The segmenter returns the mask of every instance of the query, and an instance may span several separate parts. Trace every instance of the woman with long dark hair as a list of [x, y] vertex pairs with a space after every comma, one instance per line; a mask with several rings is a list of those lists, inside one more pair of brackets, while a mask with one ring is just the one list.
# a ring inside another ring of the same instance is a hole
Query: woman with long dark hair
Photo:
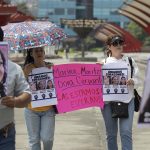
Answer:
[[6, 61], [4, 56], [1, 50], [0, 51], [0, 97], [2, 97], [6, 96], [6, 87], [5, 89], [6, 83], [6, 79], [7, 75], [6, 68]]
[[[32, 108], [31, 104], [31, 102], [25, 110], [25, 118], [28, 132], [30, 149], [33, 150], [40, 150], [41, 148], [41, 140], [43, 143], [44, 150], [52, 150], [54, 137], [55, 121], [55, 112], [53, 106], [49, 105], [50, 106], [45, 106], [34, 108]], [[27, 54], [24, 66], [24, 72], [27, 79], [28, 77], [28, 76], [32, 71], [33, 69], [41, 67], [52, 67], [53, 64], [44, 61], [45, 57], [45, 52], [42, 46], [38, 48], [30, 49], [27, 52]], [[45, 94], [43, 94], [42, 97], [45, 98]], [[38, 89], [36, 90], [42, 90], [40, 89], [36, 88]], [[34, 98], [38, 98], [37, 96]], [[45, 85], [46, 87], [46, 82]]]

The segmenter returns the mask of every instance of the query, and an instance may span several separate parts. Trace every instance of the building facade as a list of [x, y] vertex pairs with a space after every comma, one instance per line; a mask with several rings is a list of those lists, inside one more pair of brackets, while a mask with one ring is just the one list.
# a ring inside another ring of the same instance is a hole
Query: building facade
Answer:
[[76, 0], [76, 19], [81, 19], [79, 18], [84, 19], [82, 18], [88, 19], [92, 19], [93, 17], [93, 0]]
[[[46, 17], [47, 18], [51, 21], [59, 25], [60, 25], [60, 20], [61, 18], [74, 19], [78, 19], [89, 18], [89, 19], [93, 18], [93, 0], [39, 0], [38, 3], [38, 11], [37, 16], [38, 18], [42, 18]], [[71, 31], [73, 30], [71, 29], [66, 26], [61, 26], [66, 29], [64, 30], [68, 33], [72, 35], [75, 35], [75, 32]]]
[[[121, 26], [122, 27], [124, 27], [127, 22], [128, 24], [128, 19], [117, 12], [117, 9], [122, 6], [123, 2], [123, 0], [11, 0], [14, 1], [21, 2], [26, 1], [28, 5], [30, 10], [31, 10], [33, 15], [40, 19], [44, 18], [49, 20], [57, 24], [58, 25], [62, 25], [60, 24], [60, 20], [61, 18], [74, 19], [83, 19], [87, 18], [90, 19], [94, 18], [101, 19], [111, 22], [113, 22]], [[72, 30], [65, 26], [62, 26], [68, 34], [74, 34], [74, 32]]]
[[122, 6], [123, 2], [123, 0], [94, 0], [94, 5], [93, 3], [94, 7], [93, 12], [94, 17], [101, 19], [107, 20], [107, 21], [116, 23], [117, 24], [122, 27], [124, 27], [125, 24], [129, 22], [129, 20], [125, 17], [119, 14], [117, 10]]

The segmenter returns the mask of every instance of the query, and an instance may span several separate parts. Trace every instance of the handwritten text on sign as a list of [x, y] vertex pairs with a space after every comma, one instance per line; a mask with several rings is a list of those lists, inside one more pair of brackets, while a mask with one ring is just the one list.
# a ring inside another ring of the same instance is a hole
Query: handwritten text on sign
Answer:
[[64, 65], [58, 65], [54, 66], [54, 76], [55, 86], [57, 93], [58, 103], [57, 108], [59, 113], [71, 111], [89, 107], [98, 106], [102, 108], [104, 104], [103, 102], [102, 93], [102, 77], [101, 66], [98, 64], [66, 64]]

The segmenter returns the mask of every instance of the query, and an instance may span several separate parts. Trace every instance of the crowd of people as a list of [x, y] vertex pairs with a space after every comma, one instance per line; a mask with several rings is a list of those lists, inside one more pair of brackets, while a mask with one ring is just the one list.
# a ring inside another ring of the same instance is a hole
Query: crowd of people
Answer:
[[[41, 140], [43, 143], [44, 150], [52, 150], [54, 138], [55, 122], [55, 116], [56, 114], [54, 106], [50, 105], [36, 108], [32, 108], [31, 103], [31, 96], [33, 91], [55, 88], [52, 80], [42, 80], [38, 82], [34, 82], [28, 83], [28, 77], [32, 70], [36, 68], [43, 67], [53, 67], [53, 63], [45, 62], [45, 52], [43, 47], [38, 47], [27, 50], [27, 54], [24, 65], [23, 72], [20, 66], [8, 60], [8, 73], [5, 72], [6, 65], [4, 57], [0, 50], [0, 94], [1, 98], [0, 113], [0, 150], [15, 150], [15, 136], [14, 113], [14, 107], [20, 108], [25, 107], [24, 114], [28, 133], [29, 141], [29, 146], [31, 150], [41, 150]], [[137, 84], [135, 78], [138, 72], [138, 68], [133, 58], [134, 72], [132, 79], [130, 75], [131, 71], [130, 65], [128, 68], [128, 78], [122, 77], [119, 80], [116, 75], [110, 79], [108, 76], [104, 77], [104, 81], [107, 88], [111, 83], [115, 86], [122, 85], [127, 85], [129, 88], [129, 98], [124, 102], [128, 104], [128, 108], [129, 114], [128, 118], [113, 118], [111, 110], [111, 102], [104, 98], [104, 109], [101, 110], [104, 119], [106, 130], [107, 142], [108, 150], [117, 150], [118, 148], [117, 140], [118, 126], [118, 120], [122, 146], [122, 150], [132, 150], [132, 128], [134, 112], [134, 95], [133, 93], [134, 85]], [[124, 63], [129, 64], [128, 57], [122, 54], [123, 50], [124, 42], [124, 38], [118, 35], [115, 35], [108, 37], [106, 42], [107, 52], [107, 57], [103, 65], [110, 63]], [[4, 35], [2, 30], [0, 27], [0, 41], [3, 41], [3, 37]], [[7, 94], [5, 87], [6, 78], [8, 78], [7, 87], [8, 85]]]

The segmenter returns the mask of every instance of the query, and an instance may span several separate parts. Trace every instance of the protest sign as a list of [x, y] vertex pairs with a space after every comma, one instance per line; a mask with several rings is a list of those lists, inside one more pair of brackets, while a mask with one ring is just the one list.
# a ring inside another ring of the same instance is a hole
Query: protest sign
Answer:
[[138, 119], [139, 124], [148, 125], [150, 125], [150, 88], [149, 90], [150, 82], [150, 58], [148, 62], [146, 77], [145, 80], [144, 90], [141, 103], [139, 117], [139, 121]]
[[123, 64], [117, 63], [107, 63], [109, 64], [104, 64], [102, 69], [103, 83], [103, 99], [106, 101], [120, 100], [124, 100], [128, 99], [129, 95], [129, 90], [127, 85], [126, 82], [128, 79], [128, 67], [126, 63], [121, 63]]
[[104, 104], [103, 102], [102, 93], [102, 83], [101, 66], [98, 64], [67, 64], [63, 65], [55, 65], [54, 68], [54, 76], [55, 86], [57, 93], [58, 103], [57, 108], [59, 113], [67, 112], [84, 108], [92, 107], [96, 106], [102, 108]]
[[9, 47], [7, 42], [0, 42], [0, 98], [6, 96], [7, 94], [7, 79], [8, 73], [7, 75], [8, 67], [8, 49]]
[[33, 108], [38, 107], [50, 105], [55, 105], [57, 104], [57, 100], [54, 86], [53, 75], [52, 69], [50, 69], [46, 67], [39, 67], [41, 68], [36, 68], [32, 70], [28, 77], [28, 82], [30, 86], [30, 88], [32, 92], [32, 99], [31, 104]]

